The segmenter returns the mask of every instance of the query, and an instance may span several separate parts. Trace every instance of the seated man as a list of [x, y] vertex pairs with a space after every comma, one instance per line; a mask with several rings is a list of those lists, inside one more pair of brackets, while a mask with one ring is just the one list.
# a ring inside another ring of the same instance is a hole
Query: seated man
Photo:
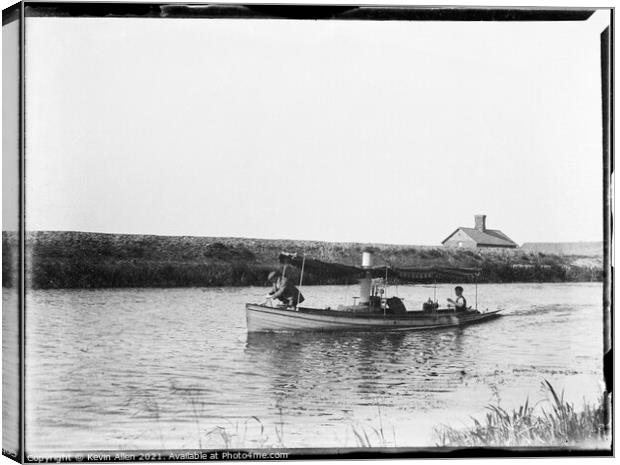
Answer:
[[272, 291], [265, 297], [268, 299], [277, 299], [289, 307], [296, 307], [297, 305], [305, 300], [303, 296], [295, 286], [290, 278], [278, 271], [274, 271], [269, 274], [268, 279], [273, 285]]
[[467, 308], [467, 303], [465, 297], [461, 294], [463, 294], [463, 289], [460, 285], [455, 288], [455, 293], [457, 297], [455, 300], [448, 298], [449, 306], [454, 306], [456, 311], [465, 311]]

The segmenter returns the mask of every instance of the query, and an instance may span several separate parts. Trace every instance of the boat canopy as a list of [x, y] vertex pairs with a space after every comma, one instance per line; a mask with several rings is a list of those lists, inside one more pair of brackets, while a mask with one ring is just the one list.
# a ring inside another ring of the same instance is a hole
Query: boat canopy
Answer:
[[447, 267], [397, 267], [389, 265], [384, 265], [369, 267], [354, 266], [322, 261], [296, 253], [281, 252], [279, 258], [280, 263], [289, 264], [316, 275], [335, 278], [362, 278], [369, 273], [374, 278], [382, 278], [395, 279], [402, 283], [428, 282], [433, 280], [456, 279], [475, 279], [479, 274], [481, 270], [477, 268]]
[[296, 267], [301, 269], [303, 265], [304, 271], [317, 275], [336, 278], [355, 277], [359, 275], [361, 276], [362, 271], [361, 267], [352, 266], [336, 263], [326, 262], [315, 259], [295, 253], [282, 252], [279, 256], [279, 260], [281, 264], [291, 264]]

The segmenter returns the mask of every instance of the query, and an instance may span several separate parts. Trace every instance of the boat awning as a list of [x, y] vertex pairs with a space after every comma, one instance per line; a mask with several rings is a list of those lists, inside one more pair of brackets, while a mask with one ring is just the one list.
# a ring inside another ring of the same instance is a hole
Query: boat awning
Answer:
[[289, 253], [283, 252], [280, 253], [279, 260], [281, 264], [291, 264], [300, 269], [303, 267], [305, 272], [308, 272], [316, 275], [330, 277], [354, 277], [361, 276], [363, 272], [362, 268], [336, 263], [326, 262], [322, 261], [295, 253]]
[[472, 279], [478, 276], [480, 269], [476, 268], [444, 267], [397, 267], [389, 265], [376, 266], [369, 268], [322, 261], [295, 253], [282, 252], [279, 257], [280, 264], [290, 264], [300, 269], [303, 267], [305, 272], [321, 276], [340, 278], [360, 278], [369, 273], [374, 278], [383, 278], [394, 279], [401, 283], [410, 283], [427, 282], [435, 280], [458, 279]]
[[410, 268], [404, 267], [402, 268], [393, 268], [393, 276], [399, 278], [399, 281], [404, 282], [412, 282], [433, 280], [456, 279], [471, 279], [476, 277], [480, 274], [480, 269], [476, 268], [439, 267], [422, 267]]

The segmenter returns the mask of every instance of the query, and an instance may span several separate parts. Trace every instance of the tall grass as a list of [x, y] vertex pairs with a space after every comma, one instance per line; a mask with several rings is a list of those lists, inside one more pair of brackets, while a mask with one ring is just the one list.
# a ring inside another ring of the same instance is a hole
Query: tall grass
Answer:
[[378, 412], [378, 423], [377, 427], [370, 424], [351, 424], [351, 429], [358, 447], [366, 448], [375, 447], [396, 447], [396, 433], [393, 425], [391, 429], [391, 438], [384, 428], [383, 420], [380, 406], [377, 406]]
[[266, 425], [258, 416], [250, 416], [244, 419], [233, 422], [229, 420], [222, 420], [219, 425], [205, 426], [202, 420], [206, 414], [207, 403], [201, 399], [200, 389], [180, 387], [173, 383], [171, 387], [171, 395], [178, 396], [188, 400], [191, 408], [191, 419], [196, 429], [196, 445], [199, 449], [208, 448], [242, 449], [247, 447], [260, 448], [285, 448], [284, 437], [284, 423], [282, 409], [279, 410], [280, 421], [274, 425]]
[[[498, 405], [488, 405], [486, 416], [480, 420], [472, 417], [473, 425], [464, 429], [457, 429], [444, 425], [435, 428], [435, 434], [438, 439], [436, 446], [443, 447], [541, 447], [558, 446], [567, 447], [608, 448], [610, 444], [610, 408], [608, 397], [602, 396], [599, 403], [585, 403], [578, 411], [573, 404], [564, 400], [564, 393], [559, 393], [546, 379], [542, 386], [548, 391], [550, 398], [532, 405], [528, 400], [518, 408], [509, 412]], [[192, 443], [190, 447], [235, 449], [254, 448], [283, 448], [292, 447], [286, 440], [283, 412], [281, 407], [279, 420], [269, 425], [254, 415], [235, 421], [223, 419], [209, 425], [205, 425], [207, 402], [201, 399], [201, 391], [196, 388], [184, 388], [171, 384], [171, 395], [184, 397], [190, 405], [188, 420], [194, 422], [195, 432], [189, 439]], [[402, 439], [397, 443], [395, 426], [385, 422], [381, 409], [378, 405], [378, 416], [374, 423], [349, 420], [348, 430], [352, 433], [353, 444], [345, 437], [342, 447], [379, 448], [404, 446]], [[162, 408], [154, 401], [147, 399], [135, 405], [138, 409], [135, 414], [148, 413], [157, 421], [162, 448], [166, 448], [160, 422]]]
[[583, 408], [578, 411], [573, 404], [564, 400], [564, 391], [560, 395], [546, 379], [543, 384], [552, 397], [545, 405], [531, 405], [527, 399], [524, 405], [509, 412], [498, 406], [488, 404], [486, 416], [481, 420], [472, 417], [473, 426], [461, 430], [443, 425], [434, 430], [439, 439], [438, 446], [478, 447], [483, 446], [559, 446], [606, 446], [609, 439], [609, 427], [606, 414], [606, 396], [603, 395], [599, 402], [592, 404], [584, 402]]
[[[267, 448], [285, 448], [283, 437], [283, 423], [273, 426], [273, 435], [271, 436], [264, 424], [257, 416], [252, 416], [241, 422], [237, 422], [226, 427], [218, 425], [211, 429], [204, 431], [204, 438], [211, 447], [222, 447], [226, 449], [241, 449], [249, 447], [254, 447], [262, 449]], [[261, 430], [257, 433], [251, 434], [249, 431], [249, 424], [255, 422]], [[203, 448], [202, 439], [199, 439], [199, 448]], [[215, 443], [209, 440], [215, 437]]]

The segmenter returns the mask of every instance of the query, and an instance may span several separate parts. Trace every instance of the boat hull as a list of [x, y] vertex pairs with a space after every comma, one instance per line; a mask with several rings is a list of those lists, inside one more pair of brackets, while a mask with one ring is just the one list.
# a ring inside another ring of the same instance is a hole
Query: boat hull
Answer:
[[302, 308], [298, 310], [273, 307], [256, 304], [246, 304], [247, 332], [273, 332], [351, 330], [371, 331], [380, 330], [394, 331], [399, 330], [417, 330], [432, 329], [468, 325], [500, 317], [499, 311], [480, 313], [476, 311], [457, 312], [411, 312], [395, 315], [352, 313], [339, 311]]

